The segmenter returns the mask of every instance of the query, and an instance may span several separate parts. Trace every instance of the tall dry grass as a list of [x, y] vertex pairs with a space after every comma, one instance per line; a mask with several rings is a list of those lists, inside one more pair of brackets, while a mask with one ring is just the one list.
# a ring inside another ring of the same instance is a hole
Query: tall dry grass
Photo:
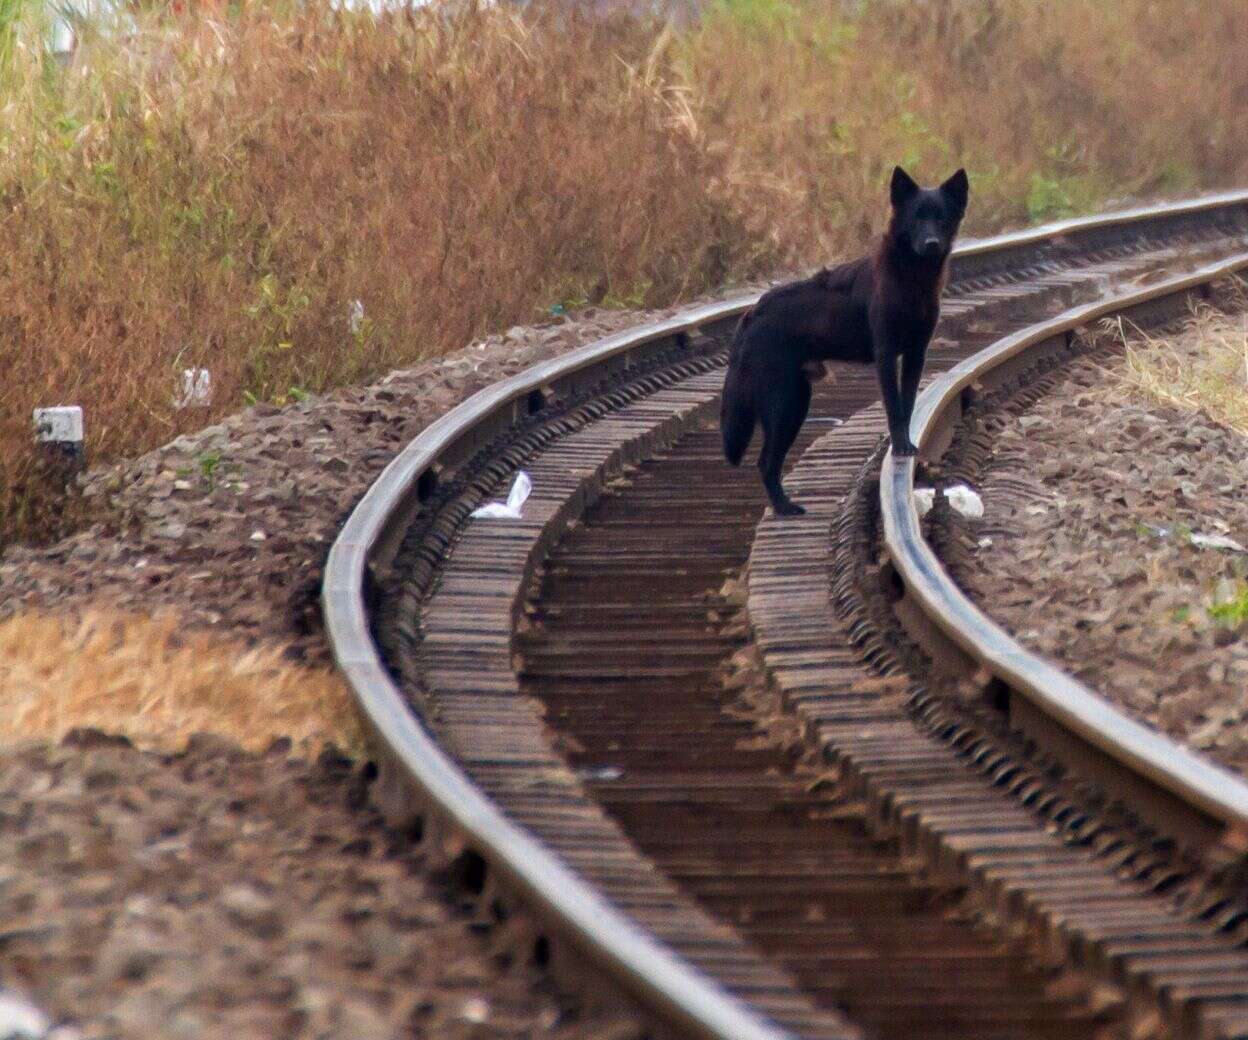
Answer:
[[0, 621], [0, 744], [29, 739], [60, 739], [76, 727], [93, 727], [126, 736], [141, 747], [177, 751], [195, 732], [213, 732], [227, 736], [248, 750], [261, 751], [277, 738], [289, 738], [296, 753], [311, 757], [330, 744], [354, 754], [366, 746], [362, 723], [342, 677], [330, 669], [305, 667], [288, 661], [280, 647], [247, 647], [209, 633], [187, 633], [179, 619], [171, 615], [146, 618], [93, 609], [78, 617], [27, 612]]
[[[879, 217], [885, 174], [899, 160], [930, 180], [965, 162], [973, 175], [972, 230], [986, 230], [1090, 208], [1113, 196], [1231, 183], [1248, 167], [1248, 68], [1242, 61], [1248, 33], [1236, 0], [1209, 0], [1198, 19], [1179, 1], [873, 0], [835, 5], [794, 0], [718, 0], [681, 25], [623, 16], [588, 18], [571, 7], [346, 11], [312, 1], [129, 12], [126, 29], [92, 35], [64, 70], [38, 46], [38, 28], [17, 20], [0, 57], [0, 352], [0, 532], [49, 532], [51, 492], [32, 476], [30, 408], [73, 401], [85, 405], [92, 457], [137, 453], [206, 418], [172, 408], [177, 370], [200, 365], [213, 370], [216, 413], [352, 381], [454, 347], [487, 330], [537, 318], [552, 306], [662, 304], [783, 265], [822, 262], [861, 246]], [[365, 320], [352, 329], [351, 301], [362, 301]]]
[[1248, 284], [1237, 279], [1224, 286], [1217, 306], [1199, 304], [1178, 334], [1164, 337], [1150, 335], [1120, 320], [1111, 324], [1112, 335], [1124, 346], [1122, 361], [1112, 367], [1108, 384], [1112, 392], [1124, 389], [1139, 397], [1187, 412], [1199, 413], [1218, 424], [1248, 435]]

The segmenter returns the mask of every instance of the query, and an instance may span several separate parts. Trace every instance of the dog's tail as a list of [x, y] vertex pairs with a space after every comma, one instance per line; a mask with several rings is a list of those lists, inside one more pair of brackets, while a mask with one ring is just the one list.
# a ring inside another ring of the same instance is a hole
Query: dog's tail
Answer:
[[742, 368], [745, 331], [752, 318], [754, 308], [749, 308], [742, 314], [734, 333], [729, 363], [722, 396], [720, 422], [724, 455], [729, 464], [735, 466], [739, 465], [750, 442], [756, 423], [756, 415], [747, 388], [743, 385]]
[[720, 422], [724, 455], [729, 464], [735, 466], [739, 465], [750, 442], [756, 423], [756, 413], [744, 389], [740, 385], [739, 372], [730, 366], [722, 397]]

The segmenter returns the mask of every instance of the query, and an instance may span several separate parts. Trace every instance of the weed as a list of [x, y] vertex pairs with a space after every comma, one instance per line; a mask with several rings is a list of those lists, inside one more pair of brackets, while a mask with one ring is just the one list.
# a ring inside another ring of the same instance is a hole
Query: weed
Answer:
[[1248, 294], [1241, 283], [1232, 283], [1223, 288], [1223, 306], [1236, 312], [1231, 313], [1205, 306], [1196, 308], [1181, 334], [1164, 339], [1142, 334], [1139, 330], [1120, 322], [1112, 325], [1114, 335], [1125, 344], [1125, 359], [1115, 372], [1119, 382], [1141, 396], [1190, 412], [1201, 412], [1222, 425], [1248, 434], [1248, 316]]
[[1032, 176], [1026, 203], [1029, 219], [1034, 223], [1074, 216], [1076, 211], [1067, 188], [1059, 178], [1047, 177], [1037, 170]]
[[196, 460], [200, 473], [205, 481], [210, 485], [214, 483], [216, 473], [221, 464], [222, 458], [220, 452], [205, 452], [198, 456]]
[[1215, 595], [1215, 601], [1208, 608], [1209, 615], [1215, 620], [1229, 627], [1237, 627], [1248, 620], [1248, 584], [1238, 580], [1224, 589], [1221, 582], [1219, 588]]
[[609, 291], [602, 297], [602, 307], [613, 309], [638, 309], [644, 307], [649, 297], [652, 286], [651, 281], [643, 280], [618, 292]]

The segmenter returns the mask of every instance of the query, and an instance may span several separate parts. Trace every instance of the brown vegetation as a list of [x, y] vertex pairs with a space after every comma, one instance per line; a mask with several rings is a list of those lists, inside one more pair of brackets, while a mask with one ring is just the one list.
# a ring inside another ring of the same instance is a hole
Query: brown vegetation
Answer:
[[329, 743], [352, 752], [363, 748], [362, 725], [342, 679], [333, 670], [295, 665], [278, 648], [242, 646], [204, 633], [185, 634], [179, 621], [171, 615], [150, 619], [94, 610], [76, 618], [28, 611], [0, 622], [0, 744], [32, 738], [58, 740], [73, 728], [89, 727], [123, 735], [143, 747], [176, 751], [194, 732], [218, 732], [250, 750], [262, 751], [278, 738], [289, 738], [297, 754], [314, 755]]
[[1151, 401], [1201, 415], [1221, 425], [1248, 435], [1248, 290], [1243, 282], [1235, 281], [1225, 304], [1235, 305], [1231, 311], [1204, 305], [1196, 308], [1179, 336], [1168, 338], [1151, 336], [1119, 321], [1113, 330], [1125, 345], [1125, 358], [1112, 374], [1111, 392], [1120, 392], [1123, 387]]
[[[34, 28], [15, 22], [17, 45], [0, 49], [7, 98], [0, 138], [0, 351], [0, 532], [47, 533], [54, 491], [31, 479], [31, 407], [81, 402], [93, 459], [136, 453], [210, 417], [172, 407], [178, 370], [201, 365], [213, 370], [215, 416], [259, 399], [279, 402], [454, 348], [475, 335], [576, 305], [664, 304], [761, 271], [825, 261], [861, 246], [878, 212], [886, 171], [899, 160], [928, 181], [965, 162], [974, 181], [970, 229], [983, 231], [1094, 207], [1108, 198], [1230, 183], [1246, 172], [1248, 25], [1234, 0], [1212, 0], [1197, 19], [1177, 0], [1125, 0], [1111, 5], [1069, 0], [882, 0], [840, 5], [777, 0], [719, 0], [683, 28], [622, 17], [591, 19], [556, 9], [345, 11], [315, 1], [296, 6], [247, 4], [209, 14], [137, 14], [137, 29], [89, 37], [64, 70], [35, 45]], [[363, 321], [350, 321], [353, 300], [363, 303]]]

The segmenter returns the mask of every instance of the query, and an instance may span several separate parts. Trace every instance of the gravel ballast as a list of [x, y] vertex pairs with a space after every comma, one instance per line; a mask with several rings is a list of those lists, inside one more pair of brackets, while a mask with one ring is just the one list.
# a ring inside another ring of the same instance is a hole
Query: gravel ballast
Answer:
[[4, 985], [25, 995], [51, 1018], [54, 1038], [190, 1038], [354, 1040], [601, 1037], [621, 1040], [638, 1035], [625, 1016], [587, 1015], [560, 999], [534, 966], [499, 943], [499, 929], [457, 906], [452, 882], [429, 877], [425, 854], [409, 836], [387, 830], [365, 804], [361, 776], [351, 763], [328, 752], [315, 764], [290, 759], [280, 743], [265, 755], [248, 755], [208, 734], [192, 740], [186, 752], [168, 757], [137, 752], [118, 739], [86, 730], [58, 747], [11, 748], [0, 762], [0, 920], [0, 972]]
[[985, 516], [977, 521], [951, 513], [933, 536], [953, 576], [983, 609], [1027, 646], [1055, 660], [1082, 681], [1141, 720], [1242, 773], [1248, 773], [1248, 625], [1237, 617], [1233, 602], [1247, 590], [1248, 553], [1217, 544], [1248, 546], [1248, 502], [1241, 492], [1248, 478], [1248, 438], [1195, 412], [1154, 403], [1129, 391], [1115, 368], [1123, 362], [1110, 358], [1077, 362], [1035, 406], [1012, 407], [981, 420], [992, 447], [985, 460], [970, 451], [946, 459], [944, 473], [971, 481], [983, 497]]

